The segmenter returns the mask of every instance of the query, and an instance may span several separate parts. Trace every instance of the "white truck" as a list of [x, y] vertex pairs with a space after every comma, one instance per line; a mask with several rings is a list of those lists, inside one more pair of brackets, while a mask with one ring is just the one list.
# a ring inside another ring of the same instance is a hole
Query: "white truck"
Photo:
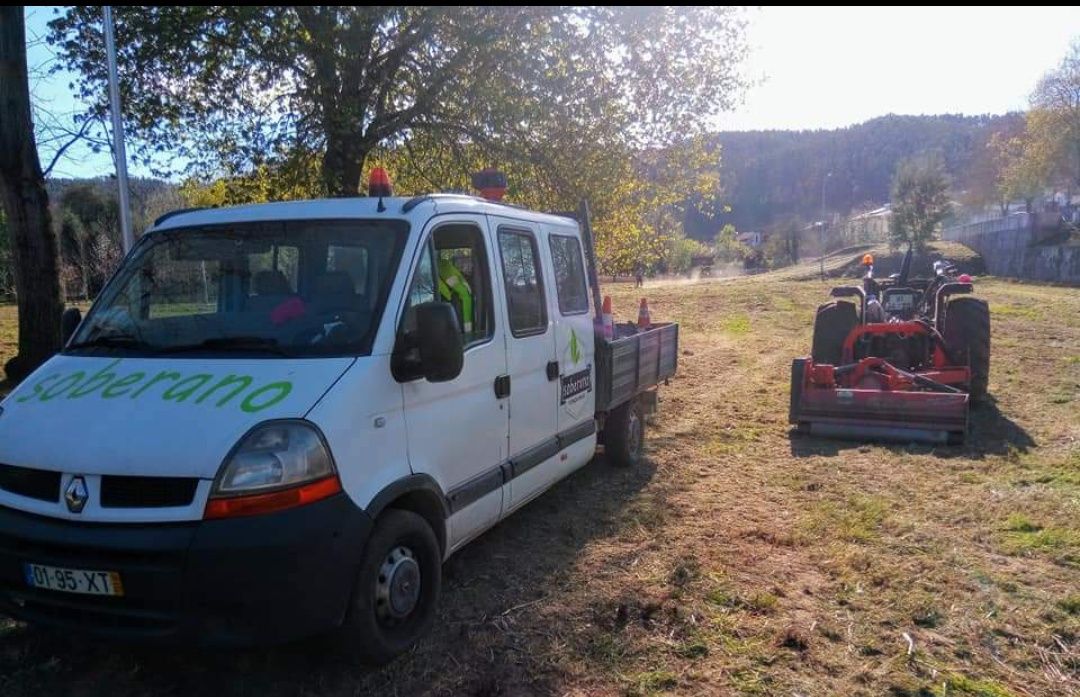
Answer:
[[[594, 338], [597, 290], [587, 218], [543, 214], [470, 196], [437, 194], [412, 198], [368, 197], [181, 211], [162, 216], [140, 240], [84, 318], [69, 309], [64, 318], [66, 346], [0, 402], [0, 611], [26, 621], [105, 636], [232, 645], [275, 642], [338, 628], [364, 660], [384, 663], [412, 645], [431, 626], [439, 596], [441, 564], [451, 554], [591, 459], [600, 439], [610, 460], [632, 465], [642, 454], [643, 415], [655, 404], [655, 385], [676, 371], [678, 328], [673, 323], [613, 341]], [[469, 303], [447, 289], [451, 277], [470, 286]]]

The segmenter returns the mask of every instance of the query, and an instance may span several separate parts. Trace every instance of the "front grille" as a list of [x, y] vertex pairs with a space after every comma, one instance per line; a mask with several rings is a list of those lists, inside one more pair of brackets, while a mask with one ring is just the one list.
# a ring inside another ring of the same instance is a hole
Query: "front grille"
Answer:
[[188, 506], [192, 503], [199, 480], [195, 478], [125, 476], [106, 475], [101, 478], [101, 507], [106, 508], [147, 508]]
[[59, 502], [61, 473], [57, 472], [0, 464], [0, 489], [14, 494], [45, 501]]

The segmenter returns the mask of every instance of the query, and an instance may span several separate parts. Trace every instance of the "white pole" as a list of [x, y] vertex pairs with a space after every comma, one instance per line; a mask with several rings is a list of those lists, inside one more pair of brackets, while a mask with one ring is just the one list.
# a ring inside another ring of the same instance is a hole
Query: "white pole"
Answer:
[[111, 6], [104, 6], [104, 31], [107, 54], [110, 102], [113, 132], [113, 151], [119, 189], [119, 204], [123, 249], [126, 254], [135, 243], [131, 226], [126, 156], [117, 74], [117, 62]]

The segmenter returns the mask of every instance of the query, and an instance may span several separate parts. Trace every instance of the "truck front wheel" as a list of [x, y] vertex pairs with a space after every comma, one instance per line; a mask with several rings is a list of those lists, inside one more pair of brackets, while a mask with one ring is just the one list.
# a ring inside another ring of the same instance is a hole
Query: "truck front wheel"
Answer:
[[345, 627], [345, 639], [351, 650], [364, 662], [378, 665], [385, 664], [411, 647], [429, 630], [435, 618], [441, 583], [441, 558], [439, 544], [429, 524], [419, 515], [410, 511], [389, 509], [379, 517], [364, 552]]
[[608, 460], [617, 466], [628, 467], [638, 464], [643, 457], [645, 433], [644, 411], [639, 400], [635, 398], [611, 411], [604, 424], [604, 438], [605, 452]]

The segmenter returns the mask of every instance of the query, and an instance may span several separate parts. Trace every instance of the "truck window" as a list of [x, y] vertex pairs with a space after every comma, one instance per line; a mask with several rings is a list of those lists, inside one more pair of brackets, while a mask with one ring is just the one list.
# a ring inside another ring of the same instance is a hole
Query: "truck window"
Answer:
[[588, 300], [581, 247], [577, 238], [566, 235], [551, 234], [548, 239], [551, 253], [560, 313], [564, 315], [582, 314], [589, 311]]
[[[487, 260], [483, 237], [479, 228], [470, 224], [448, 224], [437, 228], [431, 238], [428, 249], [420, 260], [409, 291], [407, 308], [434, 300], [448, 302], [454, 307], [466, 347], [486, 341], [494, 334], [494, 319], [490, 270]], [[413, 319], [407, 309], [403, 323], [405, 332], [411, 331]]]
[[[128, 337], [125, 344], [77, 348], [73, 351], [168, 357], [187, 357], [209, 352], [220, 356], [281, 355], [294, 356], [363, 355], [370, 350], [408, 232], [407, 222], [396, 220], [299, 220], [291, 221], [246, 222], [154, 232], [143, 240], [96, 302], [73, 339], [75, 344], [111, 337]], [[357, 281], [365, 282], [367, 295], [357, 293]]]
[[515, 337], [544, 333], [547, 327], [546, 306], [535, 239], [530, 233], [516, 230], [499, 229], [498, 236], [504, 274], [510, 328]]

